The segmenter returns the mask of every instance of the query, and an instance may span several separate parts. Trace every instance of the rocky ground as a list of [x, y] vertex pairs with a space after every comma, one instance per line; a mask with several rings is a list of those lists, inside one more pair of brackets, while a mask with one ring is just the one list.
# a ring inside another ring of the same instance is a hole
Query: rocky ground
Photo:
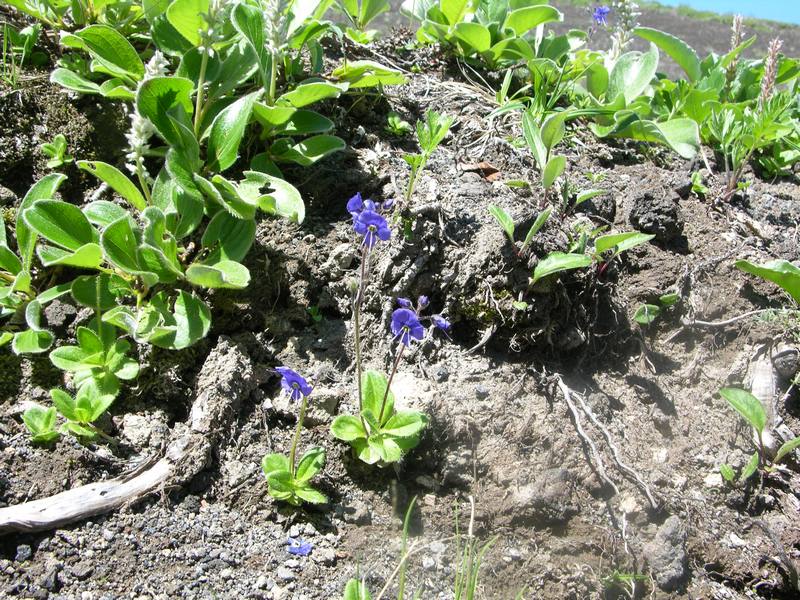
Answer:
[[[735, 270], [733, 260], [799, 259], [800, 186], [796, 177], [771, 183], [755, 178], [748, 195], [716, 207], [722, 179], [655, 146], [599, 143], [576, 122], [565, 149], [570, 177], [578, 188], [601, 187], [609, 192], [563, 218], [551, 220], [534, 240], [532, 259], [520, 259], [486, 208], [498, 204], [523, 225], [542, 209], [538, 193], [505, 182], [538, 177], [527, 151], [508, 142], [521, 134], [512, 119], [489, 121], [493, 95], [463, 82], [456, 66], [434, 50], [411, 53], [402, 38], [379, 45], [377, 56], [409, 71], [410, 81], [378, 100], [346, 98], [327, 107], [349, 149], [308, 170], [288, 173], [306, 197], [308, 218], [301, 227], [264, 219], [247, 263], [254, 280], [244, 293], [213, 293], [215, 325], [208, 339], [183, 353], [141, 352], [145, 368], [136, 387], [115, 403], [105, 427], [121, 444], [83, 447], [66, 438], [50, 449], [30, 445], [19, 417], [24, 401], [42, 401], [58, 376], [45, 360], [0, 355], [0, 502], [7, 506], [122, 473], [159, 452], [203, 389], [205, 362], [221, 372], [232, 347], [247, 360], [246, 376], [232, 367], [228, 376], [247, 378], [239, 407], [207, 467], [183, 489], [168, 489], [117, 512], [55, 531], [0, 537], [0, 596], [27, 598], [201, 598], [338, 599], [348, 577], [363, 576], [376, 597], [398, 563], [402, 514], [415, 495], [409, 589], [422, 590], [423, 599], [450, 598], [457, 562], [455, 523], [464, 531], [473, 498], [476, 537], [493, 543], [484, 560], [480, 597], [510, 600], [526, 587], [525, 598], [626, 598], [634, 582], [637, 598], [797, 598], [800, 502], [798, 464], [744, 488], [724, 486], [717, 467], [722, 461], [741, 469], [751, 450], [747, 430], [716, 392], [725, 385], [750, 386], [757, 366], [768, 363], [784, 425], [800, 434], [799, 393], [788, 384], [797, 362], [770, 366], [780, 344], [797, 344], [797, 323], [771, 314], [708, 327], [755, 309], [785, 307], [788, 300], [773, 287]], [[399, 404], [424, 410], [432, 419], [420, 447], [395, 469], [363, 467], [327, 431], [334, 414], [355, 412], [349, 291], [359, 257], [345, 203], [357, 190], [377, 200], [397, 197], [408, 175], [402, 152], [415, 149], [412, 139], [390, 137], [383, 129], [389, 109], [413, 123], [429, 106], [452, 115], [458, 122], [429, 164], [411, 204], [400, 208], [406, 230], [377, 251], [365, 313], [366, 366], [387, 371], [392, 355], [387, 325], [394, 297], [430, 295], [432, 312], [441, 312], [453, 322], [452, 336], [430, 335], [403, 359], [394, 388]], [[73, 153], [81, 159], [104, 151], [100, 143], [113, 138], [95, 115], [124, 123], [111, 104], [68, 98], [39, 79], [20, 92], [0, 91], [0, 177], [6, 207], [14, 204], [44, 167], [35, 150], [15, 158], [13, 149], [35, 148], [41, 139], [83, 122]], [[303, 443], [325, 446], [329, 462], [318, 481], [330, 504], [292, 511], [270, 500], [258, 462], [267, 451], [287, 451], [296, 417], [270, 369], [281, 363], [313, 377], [316, 387]], [[537, 257], [566, 246], [568, 233], [580, 222], [653, 232], [657, 239], [622, 256], [605, 272], [574, 272], [547, 286], [527, 287]], [[652, 326], [642, 329], [631, 318], [637, 306], [670, 290], [682, 300]], [[67, 336], [81, 316], [66, 303], [46, 314], [50, 326]], [[63, 197], [78, 204], [94, 189], [77, 175]], [[707, 200], [690, 193], [689, 175], [699, 168], [710, 189]], [[290, 555], [286, 538], [300, 536], [314, 545], [308, 557]], [[32, 115], [29, 127], [16, 128], [13, 115]]]

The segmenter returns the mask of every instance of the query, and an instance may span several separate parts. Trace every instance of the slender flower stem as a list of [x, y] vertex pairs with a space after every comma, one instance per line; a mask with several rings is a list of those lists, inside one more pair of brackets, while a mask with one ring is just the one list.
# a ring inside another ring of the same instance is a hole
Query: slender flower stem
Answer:
[[146, 179], [143, 175], [141, 166], [138, 163], [136, 166], [136, 174], [141, 188], [145, 197], [146, 202], [148, 206], [152, 205], [152, 201], [151, 196], [150, 189]]
[[277, 68], [278, 52], [272, 52], [270, 63], [270, 76], [269, 85], [267, 91], [267, 105], [272, 106], [275, 101], [277, 78]]
[[195, 108], [194, 131], [196, 136], [199, 136], [203, 110], [203, 103], [205, 80], [206, 73], [208, 62], [208, 53], [210, 49], [206, 48], [203, 53], [198, 80], [196, 101]]
[[[364, 292], [369, 268], [369, 250], [365, 244], [362, 250], [360, 278], [356, 295], [353, 303], [354, 325], [355, 349], [359, 407], [359, 414], [360, 416], [363, 408], [362, 379], [361, 343], [360, 330], [360, 314], [364, 296]], [[366, 431], [366, 426], [362, 415], [361, 419]]]
[[290, 471], [293, 479], [295, 476], [295, 461], [296, 451], [300, 438], [302, 428], [307, 406], [307, 400], [305, 395], [302, 395], [301, 407], [289, 457]]
[[397, 369], [405, 347], [405, 344], [401, 343], [397, 353], [384, 395], [382, 402], [380, 414], [378, 420], [379, 427], [382, 423], [386, 405], [391, 386], [392, 381]]

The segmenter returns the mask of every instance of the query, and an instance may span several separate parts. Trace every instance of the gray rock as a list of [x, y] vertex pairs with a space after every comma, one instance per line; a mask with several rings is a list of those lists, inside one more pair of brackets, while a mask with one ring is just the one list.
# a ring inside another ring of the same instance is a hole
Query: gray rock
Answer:
[[17, 203], [18, 199], [15, 193], [4, 186], [0, 185], [0, 206], [11, 206]]
[[560, 468], [552, 468], [543, 472], [536, 477], [532, 483], [517, 488], [506, 501], [502, 512], [510, 518], [512, 522], [533, 522], [544, 525], [566, 522], [576, 511], [572, 501], [574, 488], [572, 475], [568, 470]]
[[314, 552], [313, 556], [313, 560], [318, 563], [329, 566], [335, 564], [337, 559], [335, 550], [331, 548], [319, 548]]
[[279, 580], [285, 583], [293, 581], [296, 579], [296, 575], [288, 568], [284, 566], [279, 566], [276, 572], [276, 575]]
[[440, 383], [444, 382], [448, 380], [450, 374], [448, 369], [443, 366], [438, 366], [434, 372], [434, 378], [436, 382]]
[[94, 571], [94, 566], [90, 562], [86, 561], [82, 561], [75, 565], [70, 568], [70, 572], [77, 580], [82, 581], [88, 579]]
[[40, 585], [45, 589], [51, 592], [59, 591], [58, 590], [60, 586], [60, 581], [58, 576], [62, 567], [60, 563], [56, 563], [47, 570], [40, 581]]
[[372, 515], [368, 506], [362, 502], [358, 502], [356, 505], [344, 507], [344, 513], [343, 517], [346, 523], [349, 523], [359, 525], [369, 525], [372, 521]]
[[483, 400], [488, 398], [490, 394], [489, 390], [483, 385], [478, 385], [475, 389], [475, 395], [479, 400]]
[[677, 202], [663, 193], [654, 193], [649, 191], [633, 198], [628, 218], [632, 226], [641, 232], [654, 234], [659, 241], [667, 242], [683, 234], [684, 220]]
[[26, 544], [20, 544], [16, 549], [15, 562], [23, 562], [28, 560], [32, 557], [33, 553], [31, 546]]
[[670, 516], [659, 528], [653, 540], [644, 546], [644, 554], [653, 572], [656, 582], [661, 589], [667, 592], [678, 590], [686, 579], [687, 573], [686, 532], [678, 516]]

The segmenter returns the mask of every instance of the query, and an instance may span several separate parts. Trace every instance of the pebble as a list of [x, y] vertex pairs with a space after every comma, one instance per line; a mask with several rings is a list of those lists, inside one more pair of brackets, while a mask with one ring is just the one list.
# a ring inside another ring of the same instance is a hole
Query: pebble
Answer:
[[318, 563], [326, 565], [334, 565], [336, 562], [336, 552], [331, 548], [321, 548], [316, 550], [313, 554], [313, 560]]
[[290, 582], [296, 580], [296, 575], [288, 568], [284, 566], [281, 566], [277, 569], [276, 574], [277, 578], [283, 582]]
[[476, 397], [480, 400], [484, 400], [488, 398], [490, 394], [489, 390], [483, 385], [478, 385], [475, 389], [475, 393]]
[[33, 554], [31, 546], [26, 544], [22, 544], [16, 547], [15, 562], [23, 562], [29, 560]]

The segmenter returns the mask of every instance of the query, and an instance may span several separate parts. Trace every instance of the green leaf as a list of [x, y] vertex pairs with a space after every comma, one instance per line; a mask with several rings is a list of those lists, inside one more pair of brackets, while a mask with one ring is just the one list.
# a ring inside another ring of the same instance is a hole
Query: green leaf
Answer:
[[134, 223], [128, 214], [107, 226], [101, 235], [101, 246], [108, 260], [119, 268], [130, 273], [138, 273], [139, 267], [136, 252], [139, 242]]
[[550, 115], [543, 123], [541, 129], [541, 136], [542, 142], [549, 152], [559, 143], [562, 141], [566, 132], [565, 121], [569, 113], [565, 112]]
[[194, 109], [191, 98], [194, 88], [194, 83], [187, 78], [174, 77], [155, 77], [145, 80], [140, 86], [137, 94], [136, 105], [138, 112], [151, 121], [162, 138], [174, 148], [180, 148], [186, 145], [183, 132], [181, 132], [175, 120], [170, 118], [171, 114], [191, 115]]
[[91, 161], [81, 160], [76, 163], [78, 167], [92, 174], [107, 184], [124, 199], [139, 211], [143, 211], [147, 205], [144, 196], [129, 178], [117, 168], [109, 164], [99, 161]]
[[288, 456], [280, 454], [268, 454], [263, 457], [261, 464], [262, 470], [267, 477], [274, 473], [284, 471], [288, 473], [290, 468]]
[[648, 325], [654, 321], [659, 316], [661, 309], [659, 306], [650, 304], [643, 304], [639, 306], [634, 315], [634, 320], [641, 325]]
[[116, 306], [116, 299], [110, 288], [110, 277], [107, 273], [95, 276], [82, 276], [75, 279], [72, 284], [71, 289], [71, 293], [74, 299], [80, 304], [91, 308], [97, 311], [106, 311]]
[[40, 245], [38, 247], [37, 253], [43, 265], [47, 266], [60, 265], [91, 269], [95, 269], [99, 267], [103, 260], [102, 250], [98, 244], [90, 243], [82, 246], [73, 252], [52, 246]]
[[495, 205], [491, 204], [488, 209], [490, 213], [497, 221], [505, 232], [507, 236], [513, 243], [515, 226], [513, 220], [510, 215], [501, 208]]
[[729, 483], [733, 483], [735, 476], [733, 469], [730, 465], [726, 464], [720, 464], [719, 469], [720, 473], [724, 480]]
[[590, 124], [592, 131], [599, 137], [613, 136], [620, 137], [625, 137], [636, 140], [664, 144], [684, 158], [693, 158], [699, 150], [700, 146], [699, 130], [698, 125], [694, 120], [687, 118], [678, 118], [660, 122], [645, 120], [630, 111], [620, 111], [614, 116], [618, 121], [615, 125], [608, 128], [601, 127], [594, 123]]
[[54, 405], [57, 409], [59, 413], [69, 420], [73, 421], [77, 420], [77, 415], [75, 401], [68, 393], [58, 388], [50, 389], [50, 395]]
[[255, 103], [261, 92], [257, 91], [240, 98], [221, 111], [212, 122], [208, 145], [208, 168], [214, 172], [223, 172], [236, 161], [241, 142]]
[[18, 257], [5, 245], [0, 245], [0, 270], [6, 271], [12, 275], [18, 275], [22, 269], [22, 263]]
[[242, 36], [256, 56], [260, 72], [262, 85], [266, 88], [270, 85], [269, 76], [269, 67], [271, 58], [266, 47], [264, 38], [265, 28], [264, 13], [258, 8], [242, 3], [236, 3], [231, 13], [231, 21], [234, 27]]
[[724, 388], [720, 390], [720, 394], [756, 431], [760, 436], [766, 424], [767, 417], [763, 407], [760, 401], [748, 391], [737, 388]]
[[602, 189], [590, 189], [582, 192], [577, 195], [575, 202], [576, 207], [585, 202], [591, 199], [596, 197], [607, 193], [607, 191]]
[[57, 68], [50, 73], [50, 81], [67, 89], [73, 91], [83, 94], [101, 94], [101, 87], [97, 84], [66, 68]]
[[492, 46], [491, 33], [488, 28], [478, 22], [460, 22], [455, 26], [454, 33], [455, 37], [466, 46], [465, 50], [465, 54], [480, 53], [487, 52]]
[[367, 441], [369, 446], [380, 458], [385, 463], [390, 463], [399, 461], [402, 457], [403, 451], [393, 438], [373, 435]]
[[16, 355], [43, 352], [50, 348], [54, 340], [54, 335], [50, 332], [45, 330], [35, 331], [31, 329], [15, 333], [12, 342], [12, 350]]
[[113, 28], [106, 25], [96, 24], [85, 28], [75, 33], [75, 36], [82, 40], [86, 48], [100, 65], [102, 65], [109, 74], [120, 76], [127, 76], [138, 82], [144, 77], [145, 68], [137, 52], [124, 36]]
[[393, 394], [390, 390], [387, 395], [388, 382], [383, 374], [379, 372], [371, 370], [367, 370], [362, 375], [362, 405], [364, 412], [370, 411], [377, 421], [380, 414], [384, 396], [386, 396], [386, 403], [383, 412], [383, 417], [382, 422], [378, 425], [383, 425], [394, 413], [394, 404], [395, 400]]
[[356, 579], [350, 579], [347, 583], [344, 592], [344, 596], [343, 600], [373, 600], [365, 584]]
[[270, 190], [258, 198], [258, 204], [260, 209], [269, 214], [277, 215], [299, 224], [303, 222], [305, 215], [305, 206], [299, 191], [292, 185], [283, 179], [254, 171], [245, 171], [245, 176], [263, 182], [262, 186]]
[[751, 456], [748, 462], [745, 466], [740, 475], [739, 480], [741, 482], [743, 482], [750, 478], [757, 471], [760, 461], [758, 452], [754, 452]]
[[223, 260], [211, 265], [196, 263], [189, 266], [186, 271], [186, 278], [191, 284], [209, 288], [243, 289], [249, 284], [250, 278], [249, 270], [243, 264], [230, 260]]
[[83, 213], [93, 225], [103, 228], [115, 221], [125, 216], [127, 212], [124, 208], [110, 201], [98, 200], [90, 203], [83, 207]]
[[102, 360], [101, 352], [90, 352], [78, 346], [62, 346], [55, 349], [50, 353], [49, 357], [54, 366], [64, 371], [73, 372], [90, 369], [98, 365]]
[[152, 340], [155, 345], [172, 349], [182, 349], [190, 346], [207, 335], [211, 322], [211, 313], [207, 305], [195, 295], [179, 289], [172, 318], [175, 328], [174, 332]]
[[331, 76], [343, 82], [345, 89], [361, 89], [373, 87], [391, 85], [403, 85], [407, 80], [402, 72], [385, 66], [375, 61], [367, 60], [346, 61], [332, 72]]
[[29, 208], [24, 211], [23, 218], [28, 226], [42, 237], [53, 243], [73, 251], [77, 250], [83, 245], [97, 241], [97, 234], [85, 216], [77, 206], [57, 200], [38, 200]]
[[62, 426], [62, 430], [68, 432], [77, 437], [83, 440], [94, 440], [97, 436], [97, 432], [94, 430], [80, 423], [71, 421], [66, 423]]
[[526, 141], [540, 169], [543, 169], [547, 163], [548, 151], [543, 142], [540, 129], [536, 122], [536, 118], [532, 111], [526, 111], [523, 116], [523, 133]]
[[209, 15], [209, 0], [174, 0], [167, 9], [166, 14], [167, 19], [172, 26], [189, 42], [194, 46], [200, 46], [202, 39], [199, 32], [208, 28], [203, 15]]
[[210, 221], [202, 237], [201, 243], [203, 247], [210, 250], [209, 261], [213, 263], [219, 260], [241, 261], [245, 257], [255, 238], [256, 225], [254, 220], [244, 219], [239, 219], [231, 215], [226, 211], [219, 211]]
[[563, 21], [563, 14], [553, 7], [543, 4], [544, 5], [530, 6], [516, 9], [509, 12], [503, 25], [503, 29], [510, 28], [517, 36], [522, 36], [532, 29], [543, 23]]
[[779, 449], [773, 462], [775, 464], [779, 462], [788, 455], [798, 448], [800, 448], [800, 435], [784, 443]]
[[566, 167], [566, 157], [562, 155], [556, 155], [549, 159], [542, 173], [542, 184], [545, 189], [549, 189], [555, 181], [564, 171]]
[[557, 252], [553, 252], [537, 264], [535, 268], [532, 283], [535, 283], [546, 276], [563, 271], [589, 267], [593, 262], [591, 257], [585, 254], [578, 254]]
[[631, 249], [637, 246], [648, 242], [656, 236], [649, 234], [645, 234], [633, 231], [613, 234], [606, 234], [595, 239], [595, 251], [599, 256], [609, 250], [614, 250], [615, 255]]
[[314, 111], [299, 109], [287, 106], [271, 106], [256, 102], [253, 108], [253, 117], [272, 135], [307, 135], [328, 132], [335, 126], [331, 120]]
[[697, 81], [702, 76], [700, 60], [696, 52], [684, 41], [672, 35], [653, 28], [643, 27], [638, 27], [633, 30], [634, 34], [648, 41], [655, 43], [658, 47], [672, 58], [686, 73], [691, 82]]
[[305, 486], [307, 487], [299, 487], [294, 490], [295, 495], [305, 502], [316, 504], [324, 504], [328, 502], [327, 497], [313, 488]]
[[21, 415], [24, 423], [32, 435], [31, 440], [35, 443], [47, 443], [59, 437], [59, 433], [55, 430], [55, 426], [57, 415], [56, 407], [50, 407], [46, 409], [38, 404], [30, 407]]
[[654, 77], [658, 66], [659, 55], [656, 45], [651, 43], [649, 51], [645, 53], [631, 51], [624, 54], [617, 60], [609, 76], [608, 88], [606, 92], [606, 101], [613, 102], [620, 94], [624, 97], [626, 104], [630, 103], [644, 92]]
[[796, 303], [800, 304], [800, 269], [793, 264], [785, 260], [776, 260], [768, 262], [762, 265], [758, 265], [745, 260], [737, 260], [735, 266], [744, 272], [752, 274], [774, 283], [780, 287], [792, 297]]
[[326, 459], [326, 454], [324, 449], [320, 447], [312, 447], [306, 451], [297, 463], [295, 475], [295, 481], [303, 483], [310, 480], [324, 467]]
[[[31, 187], [18, 207], [18, 215], [22, 214], [37, 201], [52, 198], [62, 183], [66, 180], [66, 176], [59, 174], [51, 174], [44, 177]], [[25, 223], [24, 219], [18, 217], [16, 221], [16, 237], [20, 256], [25, 270], [30, 266], [36, 241], [36, 233]]]
[[313, 81], [297, 85], [295, 89], [282, 95], [275, 104], [300, 108], [314, 103], [324, 99], [338, 97], [341, 93], [347, 89], [347, 85], [341, 85], [320, 81]]
[[309, 166], [332, 153], [343, 150], [346, 146], [345, 142], [337, 136], [322, 134], [310, 137], [292, 145], [291, 140], [286, 138], [276, 141], [270, 149], [270, 153], [275, 160], [281, 162], [293, 162], [305, 167]]
[[427, 416], [421, 412], [413, 411], [399, 411], [392, 416], [381, 428], [382, 433], [395, 437], [409, 437], [415, 435], [425, 428], [428, 422]]
[[358, 417], [351, 415], [339, 415], [333, 422], [331, 426], [331, 432], [334, 437], [340, 440], [349, 442], [359, 438], [367, 439], [367, 433]]
[[535, 236], [549, 218], [552, 212], [552, 208], [548, 207], [537, 216], [537, 218], [529, 230], [524, 240], [522, 248], [525, 250]]

